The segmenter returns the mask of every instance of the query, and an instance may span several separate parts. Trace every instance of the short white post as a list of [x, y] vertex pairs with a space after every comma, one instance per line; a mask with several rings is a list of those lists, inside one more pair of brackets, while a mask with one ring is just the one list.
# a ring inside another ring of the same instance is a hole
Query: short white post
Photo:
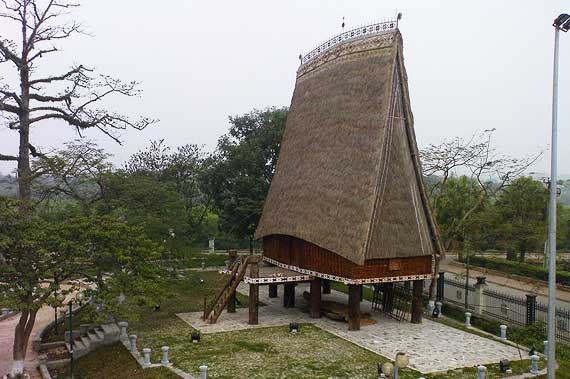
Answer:
[[126, 321], [121, 321], [116, 324], [119, 326], [120, 330], [120, 336], [118, 336], [122, 339], [128, 339], [127, 329], [128, 327], [128, 322]]
[[544, 346], [544, 357], [546, 361], [548, 358], [548, 340], [544, 340], [543, 342]]
[[500, 338], [504, 340], [507, 340], [507, 326], [503, 324], [504, 325], [500, 325]]
[[485, 366], [481, 365], [477, 367], [478, 371], [478, 379], [485, 379], [486, 377], [487, 368]]
[[471, 318], [472, 314], [469, 312], [465, 312], [465, 326], [467, 327], [471, 327]]
[[207, 373], [208, 367], [204, 364], [199, 367], [200, 371], [200, 379], [207, 379]]
[[538, 364], [539, 356], [535, 354], [530, 357], [531, 361], [531, 366], [530, 373], [534, 375], [536, 375], [539, 373], [538, 368]]
[[143, 366], [147, 367], [150, 366], [151, 362], [150, 360], [151, 348], [143, 348], [143, 352], [144, 358]]
[[137, 350], [137, 346], [136, 344], [137, 340], [137, 336], [133, 334], [129, 336], [130, 344], [130, 351], [132, 352], [136, 352]]
[[438, 318], [442, 316], [442, 302], [438, 301], [435, 304], [438, 311], [438, 316], [437, 316]]
[[161, 347], [162, 353], [162, 357], [161, 364], [166, 365], [167, 365], [170, 363], [168, 359], [169, 346], [163, 346]]
[[428, 315], [432, 315], [435, 308], [435, 301], [433, 300], [429, 300], [427, 306], [427, 311]]

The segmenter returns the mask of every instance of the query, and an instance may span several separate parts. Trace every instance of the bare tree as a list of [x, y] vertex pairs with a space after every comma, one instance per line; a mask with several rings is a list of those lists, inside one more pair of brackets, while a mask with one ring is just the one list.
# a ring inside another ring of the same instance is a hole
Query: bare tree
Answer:
[[[473, 214], [484, 204], [487, 199], [494, 197], [514, 180], [522, 174], [542, 156], [542, 152], [519, 159], [502, 155], [498, 153], [492, 144], [492, 135], [495, 128], [472, 135], [469, 139], [455, 138], [437, 145], [431, 144], [420, 151], [423, 172], [424, 176], [434, 178], [430, 193], [437, 202], [436, 193], [444, 188], [450, 176], [459, 174], [468, 176], [476, 182], [481, 189], [479, 197], [467, 211], [459, 218], [455, 219], [442, 235], [442, 240], [445, 250], [449, 249], [453, 240], [461, 236], [466, 223]], [[435, 294], [436, 281], [434, 277], [430, 286], [430, 298], [433, 299]], [[436, 274], [439, 270], [440, 255], [436, 259]]]
[[[22, 205], [21, 213], [25, 215], [30, 201], [33, 175], [30, 163], [30, 156], [39, 157], [43, 155], [30, 140], [30, 128], [38, 126], [49, 120], [62, 122], [75, 128], [79, 135], [86, 129], [97, 129], [119, 143], [118, 131], [129, 128], [142, 129], [156, 120], [143, 117], [133, 121], [126, 116], [100, 107], [101, 102], [114, 95], [139, 96], [138, 82], [125, 82], [107, 75], [97, 74], [85, 65], [76, 65], [63, 72], [43, 76], [38, 74], [38, 67], [45, 58], [58, 51], [57, 42], [84, 32], [80, 23], [65, 21], [69, 12], [79, 5], [65, 0], [0, 0], [0, 18], [2, 25], [0, 36], [0, 64], [10, 65], [14, 69], [14, 76], [10, 82], [0, 77], [0, 112], [2, 126], [19, 133], [19, 145], [17, 154], [0, 153], [0, 161], [17, 161], [18, 195]], [[34, 323], [37, 309], [29, 308], [22, 311], [15, 333], [14, 350], [14, 370], [17, 374], [22, 371], [27, 342]], [[16, 41], [8, 39], [4, 32], [11, 22], [18, 36]], [[15, 88], [8, 83], [19, 83]]]

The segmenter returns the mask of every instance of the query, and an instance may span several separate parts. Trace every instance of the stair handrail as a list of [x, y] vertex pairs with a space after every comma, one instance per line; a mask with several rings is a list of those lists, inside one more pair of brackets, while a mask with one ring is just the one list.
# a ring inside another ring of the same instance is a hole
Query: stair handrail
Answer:
[[204, 309], [203, 319], [206, 320], [208, 319], [215, 306], [227, 288], [230, 286], [231, 282], [242, 262], [241, 262], [243, 257], [240, 257], [231, 264], [229, 268], [230, 276], [228, 280], [218, 294], [210, 304]]
[[[243, 278], [247, 270], [249, 264], [250, 258], [253, 258], [255, 256], [246, 256], [239, 268], [239, 271], [235, 277], [235, 282], [231, 285], [230, 289], [230, 293], [236, 291], [237, 287]], [[217, 304], [217, 301], [212, 308], [213, 313], [209, 319], [209, 323], [215, 323], [218, 317], [219, 317], [229, 298], [227, 298], [222, 300], [222, 306], [219, 312], [216, 312], [215, 307]], [[224, 294], [227, 287], [222, 291], [220, 293], [220, 297]], [[234, 279], [234, 276], [232, 275], [230, 282]]]

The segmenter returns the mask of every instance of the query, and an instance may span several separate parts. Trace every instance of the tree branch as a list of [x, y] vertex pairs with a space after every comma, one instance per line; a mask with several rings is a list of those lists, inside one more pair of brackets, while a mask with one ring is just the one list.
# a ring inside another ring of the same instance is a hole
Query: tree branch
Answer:
[[18, 161], [18, 157], [9, 155], [0, 154], [0, 161]]

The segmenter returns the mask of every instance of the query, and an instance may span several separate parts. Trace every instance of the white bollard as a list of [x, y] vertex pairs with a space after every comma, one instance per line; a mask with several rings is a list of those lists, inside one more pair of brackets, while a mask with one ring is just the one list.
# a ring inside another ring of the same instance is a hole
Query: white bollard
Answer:
[[544, 340], [546, 341], [543, 341], [544, 347], [544, 359], [547, 360], [548, 360], [548, 340]]
[[538, 368], [538, 364], [539, 356], [535, 354], [530, 357], [531, 361], [531, 368], [530, 373], [534, 375], [536, 375], [539, 373]]
[[144, 358], [143, 366], [150, 366], [151, 362], [150, 359], [150, 355], [152, 350], [149, 348], [143, 348], [143, 352]]
[[132, 352], [136, 352], [137, 350], [136, 341], [137, 343], [137, 336], [133, 334], [129, 336], [130, 344], [130, 351]]
[[438, 311], [438, 316], [437, 316], [438, 318], [442, 316], [442, 302], [438, 301], [435, 304]]
[[477, 367], [478, 371], [478, 379], [485, 379], [486, 377], [487, 368], [485, 366], [481, 365]]
[[203, 364], [203, 365], [199, 367], [200, 371], [200, 379], [207, 379], [207, 372], [208, 368], [207, 366]]
[[170, 364], [168, 357], [169, 347], [167, 346], [162, 346], [161, 349], [162, 353], [162, 357], [161, 364], [166, 365]]
[[120, 336], [118, 336], [122, 339], [128, 339], [127, 329], [128, 327], [128, 322], [126, 321], [121, 321], [116, 324], [119, 326], [120, 330]]
[[507, 326], [505, 325], [500, 325], [500, 338], [504, 340], [507, 340]]
[[471, 327], [471, 318], [472, 314], [469, 312], [465, 312], [465, 326], [467, 327]]
[[4, 316], [8, 314], [10, 311], [10, 309], [8, 308], [2, 307], [4, 308], [0, 308], [0, 316]]

